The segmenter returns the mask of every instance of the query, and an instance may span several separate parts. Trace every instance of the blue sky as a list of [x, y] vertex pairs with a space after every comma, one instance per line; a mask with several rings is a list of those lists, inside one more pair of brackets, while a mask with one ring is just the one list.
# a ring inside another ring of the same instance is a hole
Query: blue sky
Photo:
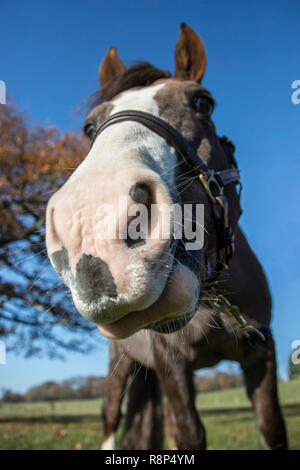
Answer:
[[[296, 0], [245, 1], [197, 0], [115, 0], [105, 1], [87, 0], [83, 2], [66, 0], [14, 2], [1, 0], [0, 58], [0, 79], [6, 81], [7, 93], [14, 98], [19, 107], [29, 114], [33, 122], [56, 126], [64, 131], [79, 129], [83, 118], [78, 112], [78, 105], [98, 87], [97, 72], [99, 64], [105, 53], [112, 44], [117, 46], [120, 56], [129, 63], [135, 60], [146, 60], [159, 67], [173, 71], [174, 48], [179, 32], [179, 24], [184, 21], [202, 36], [207, 49], [208, 67], [203, 83], [215, 96], [217, 103], [214, 118], [219, 135], [225, 134], [235, 142], [244, 186], [242, 197], [243, 214], [241, 224], [264, 267], [272, 290], [274, 305], [272, 325], [276, 339], [280, 371], [283, 375], [293, 340], [300, 339], [300, 322], [298, 296], [300, 290], [299, 183], [300, 157], [300, 105], [291, 104], [292, 82], [300, 79], [299, 56], [299, 29], [300, 3]], [[66, 362], [21, 358], [9, 353], [6, 366], [0, 366], [0, 385], [22, 390], [33, 384], [49, 379], [59, 380], [74, 375], [105, 374], [107, 369], [107, 342], [99, 337], [99, 349], [89, 356], [68, 354]]]

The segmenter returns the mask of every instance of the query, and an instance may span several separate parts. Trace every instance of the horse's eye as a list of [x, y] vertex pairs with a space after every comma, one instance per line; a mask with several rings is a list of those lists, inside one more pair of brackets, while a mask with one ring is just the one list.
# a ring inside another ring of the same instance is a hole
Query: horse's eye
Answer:
[[85, 135], [90, 139], [94, 139], [93, 138], [96, 132], [96, 127], [93, 121], [88, 121], [84, 127], [83, 132], [84, 130]]
[[209, 117], [210, 117], [214, 109], [214, 105], [213, 101], [209, 98], [205, 96], [201, 96], [194, 99], [194, 106], [196, 111]]

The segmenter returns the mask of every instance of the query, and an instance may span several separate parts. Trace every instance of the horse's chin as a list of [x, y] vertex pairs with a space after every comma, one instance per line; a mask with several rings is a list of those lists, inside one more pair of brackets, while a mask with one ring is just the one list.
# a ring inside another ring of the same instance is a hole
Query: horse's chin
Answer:
[[152, 305], [145, 309], [128, 313], [120, 319], [111, 323], [102, 324], [98, 324], [98, 328], [102, 335], [110, 339], [123, 339], [131, 336], [141, 329], [152, 329], [159, 332], [168, 333], [175, 331], [183, 327], [190, 319], [193, 315], [197, 306], [199, 297], [199, 280], [191, 270], [182, 264], [177, 264], [174, 268], [162, 293], [156, 301]]

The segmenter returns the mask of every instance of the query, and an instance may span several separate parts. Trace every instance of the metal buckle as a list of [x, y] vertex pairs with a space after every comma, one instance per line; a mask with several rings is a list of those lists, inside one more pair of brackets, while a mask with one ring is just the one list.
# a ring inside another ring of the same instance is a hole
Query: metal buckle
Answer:
[[209, 198], [214, 205], [218, 202], [216, 198], [213, 194], [211, 188], [212, 184], [213, 185], [217, 188], [218, 192], [218, 196], [224, 195], [223, 194], [223, 186], [221, 186], [217, 179], [215, 175], [215, 171], [214, 170], [210, 170], [207, 174], [200, 173], [199, 178], [203, 185]]
[[241, 330], [245, 337], [249, 339], [249, 333], [253, 333], [259, 336], [262, 341], [266, 341], [266, 338], [264, 334], [248, 322], [246, 320], [241, 314], [238, 307], [230, 303], [224, 296], [219, 294], [215, 300], [208, 300], [208, 304], [214, 309], [218, 311], [227, 315], [232, 316], [235, 318], [239, 325]]

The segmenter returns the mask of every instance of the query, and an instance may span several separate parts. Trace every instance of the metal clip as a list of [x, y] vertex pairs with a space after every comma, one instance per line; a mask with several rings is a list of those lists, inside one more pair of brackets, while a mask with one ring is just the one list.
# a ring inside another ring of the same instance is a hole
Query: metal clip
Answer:
[[203, 185], [209, 198], [214, 205], [218, 202], [216, 198], [213, 194], [211, 188], [212, 184], [216, 187], [218, 192], [218, 196], [224, 195], [223, 194], [223, 186], [221, 186], [216, 177], [215, 174], [214, 170], [210, 170], [207, 174], [200, 173], [199, 178]]
[[217, 295], [217, 298], [214, 300], [208, 300], [209, 305], [214, 309], [229, 316], [233, 316], [239, 324], [241, 330], [245, 337], [249, 339], [249, 333], [253, 333], [259, 336], [262, 341], [266, 341], [265, 335], [248, 322], [241, 314], [238, 307], [232, 304], [222, 295]]

